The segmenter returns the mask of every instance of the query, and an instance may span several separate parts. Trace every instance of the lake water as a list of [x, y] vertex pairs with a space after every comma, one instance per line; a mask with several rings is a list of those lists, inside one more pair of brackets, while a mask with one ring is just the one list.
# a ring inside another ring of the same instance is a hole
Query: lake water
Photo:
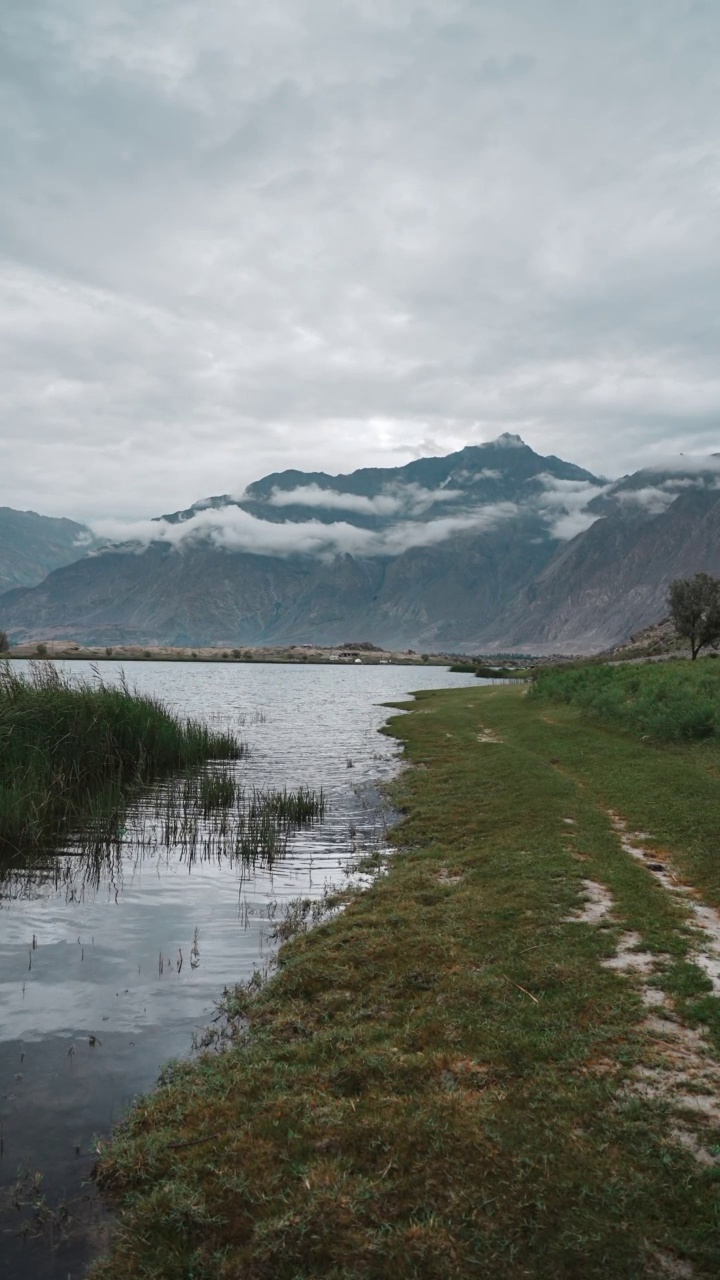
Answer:
[[[176, 852], [158, 851], [140, 859], [132, 847], [124, 849], [120, 866], [102, 873], [98, 884], [84, 877], [81, 859], [60, 853], [32, 873], [0, 886], [0, 1274], [7, 1280], [78, 1280], [103, 1238], [104, 1214], [87, 1180], [97, 1139], [108, 1134], [136, 1094], [151, 1089], [164, 1062], [191, 1053], [193, 1036], [207, 1025], [225, 986], [248, 978], [272, 956], [271, 927], [292, 899], [321, 896], [328, 885], [347, 883], [346, 870], [363, 852], [382, 845], [389, 816], [378, 787], [398, 770], [399, 745], [377, 731], [392, 713], [382, 703], [404, 699], [412, 689], [478, 685], [474, 677], [434, 667], [155, 663], [130, 663], [126, 669], [132, 687], [160, 696], [173, 710], [237, 732], [249, 749], [237, 767], [246, 786], [323, 789], [329, 806], [322, 822], [291, 837], [285, 858], [272, 870], [243, 871], [221, 859], [189, 866]], [[53, 1214], [15, 1208], [11, 1200], [20, 1174], [22, 1202], [41, 1192]], [[87, 662], [58, 664], [79, 676], [92, 677]], [[69, 1228], [62, 1231], [54, 1213], [65, 1202], [70, 1210]], [[104, 680], [117, 679], [121, 669], [106, 661], [101, 668]]]

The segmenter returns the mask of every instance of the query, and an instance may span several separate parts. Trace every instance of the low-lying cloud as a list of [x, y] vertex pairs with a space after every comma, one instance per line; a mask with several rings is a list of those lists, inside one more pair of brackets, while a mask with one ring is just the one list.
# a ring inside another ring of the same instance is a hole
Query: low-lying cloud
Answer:
[[532, 479], [541, 486], [541, 493], [536, 500], [540, 514], [547, 522], [550, 534], [561, 540], [569, 540], [590, 527], [599, 517], [599, 513], [588, 510], [590, 501], [608, 492], [609, 485], [595, 485], [591, 481], [562, 479], [544, 473]]
[[487, 504], [467, 512], [426, 522], [399, 521], [381, 530], [367, 530], [342, 520], [328, 524], [317, 520], [270, 522], [252, 515], [236, 505], [199, 511], [188, 519], [178, 523], [162, 519], [125, 522], [112, 519], [93, 521], [92, 528], [96, 535], [114, 544], [131, 545], [140, 553], [153, 543], [165, 543], [181, 549], [203, 541], [217, 548], [259, 555], [280, 556], [303, 554], [329, 558], [339, 554], [359, 556], [397, 556], [410, 549], [436, 545], [457, 534], [489, 530], [517, 515], [519, 509], [515, 503]]
[[[238, 504], [246, 495], [220, 506], [196, 502], [191, 514], [182, 520], [137, 520], [97, 519], [89, 524], [96, 537], [127, 550], [128, 544], [139, 553], [155, 542], [183, 549], [203, 542], [218, 549], [265, 556], [309, 555], [327, 559], [346, 554], [358, 557], [395, 557], [411, 549], [437, 545], [457, 535], [486, 532], [517, 518], [534, 517], [543, 523], [550, 537], [564, 541], [577, 537], [608, 512], [593, 501], [606, 495], [626, 510], [653, 516], [661, 514], [689, 487], [720, 488], [720, 457], [714, 467], [706, 459], [688, 474], [681, 471], [635, 489], [623, 489], [616, 484], [577, 479], [560, 479], [547, 472], [529, 478], [523, 500], [479, 503], [470, 493], [456, 487], [428, 489], [416, 483], [390, 485], [381, 493], [373, 496], [340, 492], [311, 483], [286, 490], [275, 487], [266, 502], [275, 509], [304, 507], [347, 514], [348, 518], [326, 522], [315, 518], [271, 521], [250, 513]], [[372, 530], [353, 523], [353, 516], [384, 518], [388, 523]], [[429, 509], [442, 502], [454, 505], [453, 513], [422, 519]], [[501, 478], [501, 473], [481, 473], [481, 478]], [[467, 477], [477, 481], [478, 473]]]
[[678, 495], [658, 487], [647, 486], [639, 489], [618, 492], [615, 497], [625, 509], [639, 509], [650, 515], [658, 515], [666, 511], [675, 500]]
[[389, 486], [379, 495], [370, 496], [327, 489], [314, 483], [287, 490], [275, 487], [268, 500], [271, 505], [277, 507], [303, 506], [350, 512], [370, 516], [388, 517], [401, 514], [420, 515], [436, 504], [457, 501], [465, 496], [461, 489], [439, 488], [430, 491], [417, 483]]

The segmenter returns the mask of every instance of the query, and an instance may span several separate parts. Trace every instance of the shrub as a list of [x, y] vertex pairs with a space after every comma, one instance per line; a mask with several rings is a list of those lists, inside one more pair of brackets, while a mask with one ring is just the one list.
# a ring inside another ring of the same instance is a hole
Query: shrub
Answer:
[[695, 666], [681, 660], [645, 664], [593, 664], [542, 669], [535, 677], [530, 696], [568, 703], [605, 722], [644, 737], [668, 740], [687, 740], [720, 737], [720, 670], [716, 664], [700, 663]]

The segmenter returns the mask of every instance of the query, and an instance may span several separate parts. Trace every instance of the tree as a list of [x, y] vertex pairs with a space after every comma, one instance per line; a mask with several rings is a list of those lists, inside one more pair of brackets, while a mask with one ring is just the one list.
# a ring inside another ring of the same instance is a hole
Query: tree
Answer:
[[7, 634], [4, 631], [0, 630], [0, 654], [7, 653], [9, 650], [10, 646]]
[[675, 579], [669, 588], [668, 600], [672, 622], [678, 635], [690, 641], [692, 661], [696, 659], [700, 650], [720, 639], [720, 581], [705, 573], [697, 573], [692, 579]]

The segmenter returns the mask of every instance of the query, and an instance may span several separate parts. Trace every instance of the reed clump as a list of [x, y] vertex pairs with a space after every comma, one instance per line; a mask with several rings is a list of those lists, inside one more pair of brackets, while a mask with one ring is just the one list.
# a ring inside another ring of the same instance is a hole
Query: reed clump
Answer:
[[650, 739], [677, 741], [720, 738], [720, 664], [709, 660], [693, 664], [678, 659], [659, 663], [637, 664], [584, 664], [543, 669], [536, 674], [531, 692], [532, 697], [573, 705], [590, 715], [610, 725]]
[[8, 661], [0, 662], [0, 855], [48, 843], [74, 824], [83, 822], [102, 802], [102, 797], [137, 784], [150, 782], [170, 771], [189, 769], [209, 759], [232, 760], [242, 756], [242, 745], [233, 735], [214, 732], [198, 722], [177, 717], [155, 698], [132, 691], [124, 680], [117, 687], [104, 683], [95, 672], [94, 682], [73, 680], [50, 663], [32, 663], [27, 675], [19, 674]]
[[294, 833], [324, 818], [327, 805], [323, 793], [302, 787], [294, 791], [259, 788], [245, 789], [238, 776], [220, 767], [172, 780], [159, 787], [153, 799], [146, 798], [133, 817], [126, 815], [125, 836], [139, 852], [173, 848], [190, 867], [197, 861], [227, 861], [251, 867], [261, 864], [268, 867], [286, 854], [289, 840]]

